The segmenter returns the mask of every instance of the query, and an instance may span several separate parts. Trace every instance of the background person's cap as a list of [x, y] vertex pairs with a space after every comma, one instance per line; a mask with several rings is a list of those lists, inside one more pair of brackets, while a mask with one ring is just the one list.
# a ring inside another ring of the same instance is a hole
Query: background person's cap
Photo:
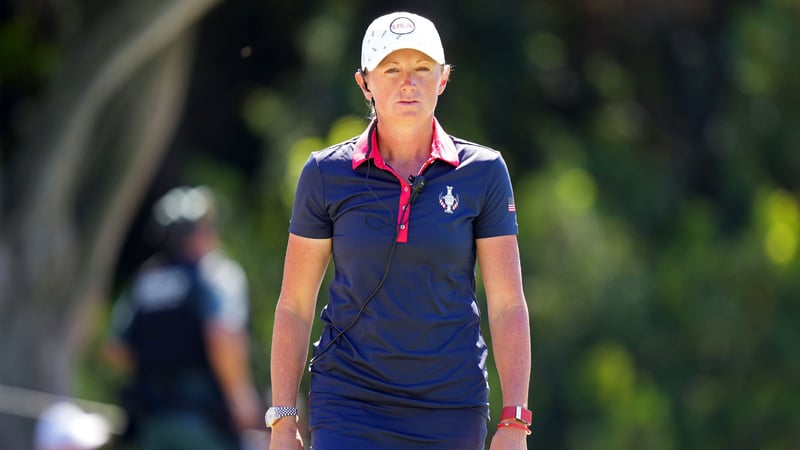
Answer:
[[421, 16], [406, 12], [396, 12], [379, 17], [374, 20], [367, 29], [362, 44], [361, 67], [369, 71], [373, 70], [388, 54], [400, 49], [414, 49], [426, 54], [439, 64], [445, 64], [444, 50], [438, 33], [433, 23], [429, 20]]
[[180, 186], [172, 189], [159, 199], [153, 207], [153, 216], [158, 225], [166, 229], [173, 228], [183, 228], [190, 229], [196, 224], [205, 220], [213, 223], [215, 218], [215, 207], [214, 196], [210, 188], [203, 186], [192, 187], [188, 186]]

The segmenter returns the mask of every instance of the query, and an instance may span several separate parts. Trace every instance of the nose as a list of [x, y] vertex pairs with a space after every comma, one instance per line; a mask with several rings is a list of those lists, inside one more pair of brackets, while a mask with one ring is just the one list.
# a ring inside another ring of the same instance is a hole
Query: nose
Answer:
[[403, 73], [402, 84], [402, 88], [406, 88], [407, 89], [416, 87], [416, 81], [414, 77], [414, 73], [411, 71], [404, 71]]

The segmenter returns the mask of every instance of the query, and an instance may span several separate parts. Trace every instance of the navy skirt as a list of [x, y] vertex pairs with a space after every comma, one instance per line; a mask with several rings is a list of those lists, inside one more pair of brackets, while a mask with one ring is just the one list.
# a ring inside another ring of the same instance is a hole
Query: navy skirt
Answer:
[[487, 435], [486, 407], [477, 407], [440, 409], [376, 404], [324, 393], [313, 393], [309, 400], [311, 443], [311, 450], [391, 449], [396, 450], [410, 449], [473, 450], [483, 450]]

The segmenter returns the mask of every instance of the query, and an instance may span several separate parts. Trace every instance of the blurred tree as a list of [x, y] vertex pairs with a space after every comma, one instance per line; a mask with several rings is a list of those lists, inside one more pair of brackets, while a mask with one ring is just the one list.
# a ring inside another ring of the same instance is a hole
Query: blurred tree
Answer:
[[[86, 32], [77, 39], [58, 42], [63, 58], [59, 72], [48, 78], [35, 113], [18, 143], [18, 150], [9, 151], [9, 164], [3, 167], [0, 246], [0, 383], [66, 394], [80, 339], [90, 312], [106, 288], [126, 227], [164, 152], [180, 114], [191, 64], [193, 26], [218, 1], [208, 0], [136, 1], [99, 5], [94, 2], [79, 3], [73, 13], [85, 13]], [[30, 428], [0, 414], [0, 431], [4, 448], [29, 448]]]

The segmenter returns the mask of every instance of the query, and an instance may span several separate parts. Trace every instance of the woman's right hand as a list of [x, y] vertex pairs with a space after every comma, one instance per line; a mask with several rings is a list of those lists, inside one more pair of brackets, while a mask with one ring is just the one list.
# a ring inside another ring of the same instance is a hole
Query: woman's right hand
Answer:
[[298, 429], [296, 421], [292, 420], [292, 417], [287, 417], [274, 424], [271, 430], [270, 445], [269, 450], [303, 450], [304, 448], [302, 437]]

